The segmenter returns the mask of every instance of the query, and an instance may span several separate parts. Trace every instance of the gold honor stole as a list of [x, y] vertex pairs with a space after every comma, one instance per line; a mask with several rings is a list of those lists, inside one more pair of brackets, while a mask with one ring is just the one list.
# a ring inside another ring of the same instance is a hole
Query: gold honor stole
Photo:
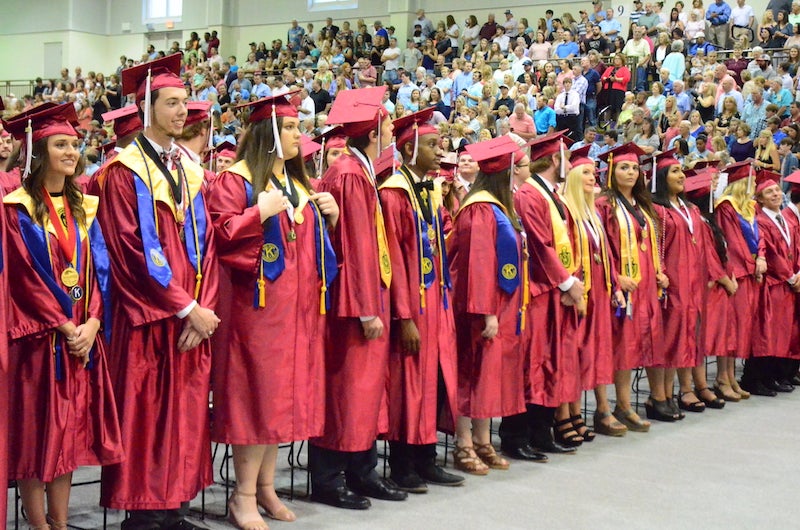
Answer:
[[388, 249], [388, 245], [383, 214], [380, 201], [375, 184], [367, 169], [366, 170], [359, 159], [359, 165], [361, 166], [364, 176], [375, 191], [376, 197], [375, 222], [376, 228], [376, 236], [379, 254], [379, 266], [381, 279], [384, 287], [388, 289], [391, 283], [392, 273], [391, 261]]
[[526, 182], [536, 189], [544, 198], [547, 202], [549, 209], [553, 234], [555, 249], [561, 263], [571, 275], [578, 269], [578, 262], [575, 258], [567, 227], [566, 220], [562, 219], [557, 207], [547, 192], [532, 178], [528, 178]]
[[[591, 223], [598, 237], [598, 244], [604, 271], [606, 291], [611, 293], [610, 266], [605, 239], [605, 235], [602, 229], [598, 227], [598, 223], [594, 223], [590, 220], [575, 223], [576, 235], [578, 239], [578, 260], [580, 261], [584, 276], [583, 281], [585, 288], [584, 299], [588, 299], [588, 292], [592, 289], [593, 279], [591, 265], [593, 255], [589, 241], [589, 235], [585, 226], [584, 222]], [[590, 212], [589, 215], [596, 215]]]
[[[616, 215], [620, 228], [620, 254], [622, 265], [622, 273], [638, 282], [641, 282], [641, 267], [639, 259], [638, 240], [637, 232], [638, 226], [637, 222], [622, 204], [617, 202]], [[649, 227], [648, 234], [650, 242], [650, 249], [655, 271], [661, 273], [661, 264], [658, 250], [655, 225], [651, 217], [642, 210], [643, 215]], [[659, 286], [658, 291], [659, 298], [663, 297], [663, 291]]]
[[[524, 234], [521, 238], [522, 246], [522, 253], [520, 260], [522, 268], [522, 289], [521, 304], [518, 317], [518, 334], [525, 329], [526, 310], [530, 300], [529, 253], [526, 236]], [[498, 207], [503, 214], [511, 220], [509, 213], [503, 204], [499, 201], [488, 191], [482, 190], [473, 194], [467, 198], [456, 213], [453, 219], [454, 224], [461, 211], [468, 206], [475, 203], [489, 203]], [[516, 276], [517, 271], [510, 269], [514, 266], [503, 265], [498, 254], [498, 265], [502, 268], [501, 273], [503, 277], [509, 280]]]

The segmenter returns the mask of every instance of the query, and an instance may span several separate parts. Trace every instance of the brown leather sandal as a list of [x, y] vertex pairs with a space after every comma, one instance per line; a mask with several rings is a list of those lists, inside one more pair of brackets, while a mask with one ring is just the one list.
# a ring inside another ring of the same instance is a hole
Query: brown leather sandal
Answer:
[[473, 447], [462, 447], [457, 445], [453, 451], [454, 467], [459, 470], [469, 474], [482, 476], [488, 474], [490, 468], [477, 455]]
[[491, 469], [504, 470], [509, 469], [509, 462], [497, 454], [495, 449], [491, 443], [483, 444], [477, 444], [473, 442], [475, 451], [478, 457]]

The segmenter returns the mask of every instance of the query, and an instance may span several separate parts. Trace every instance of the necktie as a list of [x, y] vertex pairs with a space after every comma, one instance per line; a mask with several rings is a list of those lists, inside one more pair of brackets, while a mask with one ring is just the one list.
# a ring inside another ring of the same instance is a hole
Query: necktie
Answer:
[[782, 216], [780, 214], [776, 216], [776, 220], [781, 229], [785, 229], [786, 227], [785, 222]]

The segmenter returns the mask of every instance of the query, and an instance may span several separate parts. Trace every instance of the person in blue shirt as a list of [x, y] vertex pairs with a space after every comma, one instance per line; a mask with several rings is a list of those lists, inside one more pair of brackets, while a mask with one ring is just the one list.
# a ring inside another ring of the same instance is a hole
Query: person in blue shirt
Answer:
[[556, 127], [556, 115], [553, 109], [546, 105], [546, 100], [544, 96], [540, 95], [537, 98], [537, 109], [534, 115], [534, 122], [536, 126], [536, 131], [538, 135], [548, 134], [554, 132]]
[[789, 117], [791, 104], [794, 99], [790, 91], [783, 87], [782, 79], [777, 77], [767, 82], [769, 83], [770, 89], [768, 100], [779, 107], [777, 114], [783, 119]]
[[556, 55], [560, 58], [569, 58], [578, 56], [580, 53], [579, 45], [573, 41], [573, 36], [570, 30], [565, 30], [563, 33], [565, 40], [565, 42], [557, 46], [556, 51]]
[[612, 39], [616, 38], [622, 31], [622, 27], [620, 22], [614, 18], [614, 11], [610, 8], [606, 10], [606, 15], [605, 19], [600, 21], [599, 24], [601, 31], [607, 38]]
[[728, 24], [731, 16], [731, 9], [729, 5], [722, 0], [716, 0], [715, 3], [711, 4], [706, 12], [706, 20], [710, 23], [709, 33], [710, 31], [709, 41], [721, 49], [728, 49], [729, 28]]
[[597, 102], [598, 88], [600, 85], [600, 74], [592, 67], [588, 57], [581, 57], [581, 67], [583, 71], [583, 75], [586, 79], [588, 84], [586, 93], [585, 110], [585, 116], [587, 123], [591, 126], [596, 126], [598, 122], [597, 109]]
[[694, 43], [690, 45], [688, 51], [688, 55], [691, 57], [695, 56], [701, 49], [706, 56], [717, 48], [713, 44], [705, 40], [705, 34], [701, 32], [696, 35]]
[[455, 77], [454, 82], [453, 80], [452, 95], [453, 101], [460, 96], [464, 95], [466, 97], [462, 92], [467, 90], [472, 86], [473, 82], [472, 70], [473, 66], [471, 62], [467, 61], [463, 64], [463, 69], [461, 74]]

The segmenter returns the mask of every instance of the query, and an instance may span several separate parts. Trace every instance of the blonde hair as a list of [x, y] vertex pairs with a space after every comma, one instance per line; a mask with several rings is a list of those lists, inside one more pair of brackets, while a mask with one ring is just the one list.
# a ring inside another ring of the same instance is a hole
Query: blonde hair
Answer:
[[749, 178], [737, 180], [737, 181], [728, 185], [724, 191], [724, 195], [729, 196], [732, 202], [737, 208], [739, 213], [747, 220], [751, 222], [755, 216], [755, 202], [752, 198], [752, 194], [748, 192], [749, 182]]
[[565, 202], [572, 216], [576, 223], [588, 221], [597, 230], [603, 230], [600, 226], [600, 222], [596, 215], [591, 215], [595, 210], [595, 197], [593, 192], [586, 192], [583, 188], [583, 178], [581, 166], [575, 166], [567, 173], [566, 180], [561, 192]]
[[764, 129], [758, 134], [758, 139], [764, 138], [768, 140], [766, 147], [761, 147], [760, 143], [756, 150], [756, 158], [759, 158], [766, 153], [767, 156], [771, 156], [772, 152], [777, 149], [773, 136], [769, 129]]

